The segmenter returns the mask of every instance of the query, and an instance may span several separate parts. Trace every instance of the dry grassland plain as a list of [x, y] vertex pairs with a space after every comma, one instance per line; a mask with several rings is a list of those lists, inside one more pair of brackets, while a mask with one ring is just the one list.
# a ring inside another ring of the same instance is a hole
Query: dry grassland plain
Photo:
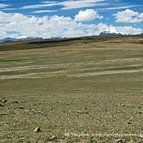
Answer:
[[[129, 143], [143, 143], [143, 140], [141, 136], [143, 133], [143, 37], [139, 36], [127, 36], [123, 37], [89, 37], [60, 41], [47, 41], [45, 40], [41, 42], [25, 41], [8, 43], [0, 43], [0, 143], [43, 143], [50, 142], [73, 143], [79, 142], [84, 143], [112, 143], [120, 141]], [[40, 127], [40, 131], [36, 133], [33, 131], [36, 127]], [[104, 136], [106, 134], [112, 134], [108, 136]], [[102, 136], [97, 136], [97, 134], [101, 134]], [[130, 137], [126, 135], [130, 133]]]

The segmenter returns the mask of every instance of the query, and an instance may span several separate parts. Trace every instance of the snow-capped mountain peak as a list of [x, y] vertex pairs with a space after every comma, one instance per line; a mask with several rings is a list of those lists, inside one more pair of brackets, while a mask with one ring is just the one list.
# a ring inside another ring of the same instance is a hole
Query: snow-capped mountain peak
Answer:
[[118, 35], [122, 35], [124, 33], [120, 33], [115, 27], [111, 26], [110, 26], [102, 32], [101, 31], [100, 36], [107, 36]]
[[120, 33], [115, 27], [111, 26], [109, 26], [105, 31], [106, 33], [110, 33], [119, 34]]

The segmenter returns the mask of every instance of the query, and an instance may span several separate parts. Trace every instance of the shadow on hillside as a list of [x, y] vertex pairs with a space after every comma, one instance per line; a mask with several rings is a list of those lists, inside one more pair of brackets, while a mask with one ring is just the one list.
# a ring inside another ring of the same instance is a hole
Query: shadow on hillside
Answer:
[[46, 39], [48, 40], [37, 41], [33, 41], [28, 43], [29, 44], [42, 44], [55, 43], [68, 42], [77, 40], [81, 40], [81, 38], [71, 38], [69, 39], [48, 39], [50, 40]]

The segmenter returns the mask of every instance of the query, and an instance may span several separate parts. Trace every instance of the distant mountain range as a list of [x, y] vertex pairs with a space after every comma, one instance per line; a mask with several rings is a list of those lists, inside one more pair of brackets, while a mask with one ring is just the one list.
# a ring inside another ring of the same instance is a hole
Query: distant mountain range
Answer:
[[111, 26], [104, 31], [100, 33], [100, 36], [108, 36], [121, 35], [126, 35], [122, 33], [121, 33], [114, 27]]
[[0, 42], [12, 42], [17, 41], [30, 40], [42, 40], [43, 38], [38, 37], [34, 38], [34, 37], [20, 38], [16, 38], [6, 37], [8, 38], [0, 39]]
[[[114, 27], [111, 26], [104, 31], [99, 34], [99, 36], [117, 36], [115, 35], [119, 36], [122, 35], [126, 35], [128, 34], [121, 33]], [[34, 37], [20, 38], [16, 38], [6, 37], [8, 38], [0, 39], [0, 42], [12, 42], [17, 41], [32, 40], [43, 40], [43, 38], [39, 37], [35, 37], [34, 39]], [[67, 38], [56, 37], [47, 38], [50, 40], [54, 40], [65, 39], [69, 39]], [[138, 35], [143, 35], [143, 33], [141, 34]]]

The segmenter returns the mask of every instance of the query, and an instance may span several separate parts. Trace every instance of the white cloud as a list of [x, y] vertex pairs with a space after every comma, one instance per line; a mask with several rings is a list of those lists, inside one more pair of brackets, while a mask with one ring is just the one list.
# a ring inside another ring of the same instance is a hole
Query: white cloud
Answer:
[[50, 1], [52, 2], [46, 1], [45, 2], [35, 5], [27, 5], [22, 7], [21, 9], [28, 9], [43, 8], [55, 6], [62, 6], [61, 10], [62, 9], [63, 10], [74, 9], [79, 8], [92, 7], [102, 5], [108, 5], [108, 3], [104, 3], [107, 1], [105, 0], [71, 0], [67, 1], [60, 2], [56, 1]]
[[87, 9], [84, 11], [80, 10], [82, 11], [78, 11], [80, 12], [76, 15], [75, 16], [75, 21], [82, 21], [80, 22], [85, 21], [91, 21], [97, 19], [102, 19], [103, 17], [104, 16], [100, 16], [95, 10], [91, 9]]
[[[18, 38], [25, 37], [40, 37], [44, 38], [57, 37], [75, 37], [84, 36], [97, 35], [106, 30], [109, 26], [105, 25], [107, 24], [100, 23], [96, 25], [97, 24], [83, 24], [79, 22], [77, 22], [73, 19], [70, 17], [58, 16], [56, 15], [51, 17], [45, 16], [41, 17], [37, 17], [33, 16], [29, 17], [19, 13], [10, 13], [0, 12], [0, 39], [2, 39], [6, 37]], [[139, 28], [127, 27], [115, 27], [117, 28], [119, 32], [123, 32], [127, 34], [138, 34], [142, 32], [143, 31]]]
[[106, 0], [72, 0], [68, 1], [64, 1], [59, 3], [62, 7], [63, 6], [62, 10], [74, 9], [79, 8], [94, 7], [95, 6], [108, 5], [108, 3], [106, 3]]
[[9, 11], [17, 10], [17, 8], [5, 8], [2, 10]]
[[128, 5], [124, 6], [120, 6], [116, 7], [118, 6], [114, 7], [110, 7], [98, 8], [95, 10], [100, 11], [106, 11], [107, 9], [107, 11], [111, 10], [115, 10], [126, 9], [135, 7], [139, 7], [141, 5]]
[[32, 12], [33, 13], [49, 13], [57, 11], [55, 10], [40, 10]]
[[5, 8], [11, 5], [6, 4], [0, 4], [0, 8]]
[[143, 32], [143, 30], [139, 28], [134, 28], [131, 26], [126, 26], [122, 27], [116, 27], [116, 28], [119, 32], [123, 34], [128, 34], [130, 35], [135, 34], [133, 35], [138, 34], [139, 34]]
[[34, 9], [38, 8], [51, 7], [56, 5], [56, 3], [47, 3], [43, 4], [31, 5], [24, 6], [20, 9]]
[[143, 13], [141, 13], [128, 9], [127, 9], [123, 11], [119, 11], [118, 13], [114, 14], [116, 21], [116, 22], [131, 23], [138, 23], [143, 21]]

